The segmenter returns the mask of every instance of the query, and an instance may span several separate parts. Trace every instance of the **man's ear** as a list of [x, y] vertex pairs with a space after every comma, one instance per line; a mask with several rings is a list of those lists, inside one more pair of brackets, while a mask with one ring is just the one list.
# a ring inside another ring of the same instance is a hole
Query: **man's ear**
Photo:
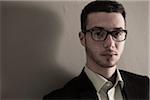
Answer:
[[85, 46], [85, 34], [83, 32], [79, 32], [79, 38], [82, 45]]

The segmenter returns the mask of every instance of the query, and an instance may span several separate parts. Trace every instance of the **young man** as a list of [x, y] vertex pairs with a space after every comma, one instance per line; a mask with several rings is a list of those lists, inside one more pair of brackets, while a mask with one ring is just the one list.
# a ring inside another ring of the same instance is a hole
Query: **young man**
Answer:
[[117, 68], [117, 64], [124, 49], [124, 46], [127, 35], [126, 24], [126, 14], [123, 6], [119, 3], [115, 1], [94, 1], [90, 3], [82, 10], [81, 17], [81, 30], [82, 30], [79, 34], [79, 36], [81, 43], [85, 48], [86, 54], [86, 64], [81, 74], [77, 77], [73, 79], [69, 82], [62, 88], [55, 91], [45, 96], [44, 95], [44, 99], [75, 99], [80, 100], [78, 99], [101, 100], [147, 100], [149, 99], [148, 94], [149, 96], [149, 80], [146, 76], [142, 76], [134, 74], [124, 71], [120, 70]]

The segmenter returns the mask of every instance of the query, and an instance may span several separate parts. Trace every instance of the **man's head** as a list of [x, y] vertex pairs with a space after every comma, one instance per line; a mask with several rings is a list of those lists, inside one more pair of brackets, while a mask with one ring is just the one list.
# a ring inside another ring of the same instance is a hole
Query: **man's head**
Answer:
[[94, 1], [90, 3], [82, 10], [81, 17], [81, 27], [82, 33], [81, 31], [79, 35], [81, 42], [81, 43], [85, 48], [86, 49], [87, 63], [88, 66], [100, 66], [104, 68], [107, 68], [115, 66], [118, 62], [123, 51], [127, 32], [125, 29], [125, 25], [126, 23], [125, 18], [126, 14], [124, 8], [120, 3], [113, 1]]

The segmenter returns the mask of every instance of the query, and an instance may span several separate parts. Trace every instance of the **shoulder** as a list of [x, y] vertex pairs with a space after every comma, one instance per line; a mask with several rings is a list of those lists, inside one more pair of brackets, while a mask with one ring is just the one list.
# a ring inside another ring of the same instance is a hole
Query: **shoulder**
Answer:
[[149, 84], [149, 78], [146, 76], [137, 74], [130, 72], [122, 70], [120, 70], [121, 75], [123, 79], [126, 83], [137, 83], [134, 85], [143, 85], [148, 86]]
[[66, 99], [64, 98], [68, 99], [68, 98], [73, 96], [73, 95], [77, 90], [78, 86], [77, 88], [78, 81], [77, 83], [78, 79], [78, 77], [76, 77], [71, 80], [61, 88], [53, 91], [43, 97], [43, 100], [52, 99], [62, 99], [60, 98]]
[[84, 92], [91, 90], [89, 91], [94, 91], [94, 88], [92, 84], [84, 72], [83, 72], [78, 76], [76, 77], [71, 80], [61, 88], [51, 92], [43, 98], [44, 100], [49, 99], [66, 99], [77, 98], [81, 97], [82, 93], [86, 93]]
[[140, 75], [133, 73], [125, 71], [120, 70], [121, 75], [124, 82], [124, 89], [123, 87], [124, 93], [125, 93], [127, 97], [134, 99], [141, 99], [148, 100], [149, 96], [149, 78], [146, 76]]
[[146, 80], [150, 79], [146, 76], [137, 74], [130, 72], [122, 70], [119, 70], [122, 76], [126, 78], [130, 78], [128, 79], [132, 78], [140, 80]]

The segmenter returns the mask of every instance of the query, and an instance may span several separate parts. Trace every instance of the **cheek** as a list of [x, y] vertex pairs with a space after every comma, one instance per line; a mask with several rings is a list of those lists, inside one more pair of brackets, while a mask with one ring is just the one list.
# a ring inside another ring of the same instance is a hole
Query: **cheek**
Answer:
[[95, 51], [99, 51], [103, 50], [103, 46], [101, 42], [93, 41], [92, 39], [88, 39], [87, 42], [87, 46], [93, 50]]
[[117, 44], [116, 43], [116, 47], [119, 54], [121, 55], [124, 49], [124, 46], [125, 42], [121, 42]]
[[88, 44], [87, 42], [87, 47], [90, 51], [90, 52], [96, 56], [97, 55], [99, 55], [103, 50], [104, 52], [104, 49], [101, 43], [94, 43], [96, 42], [92, 43], [94, 42], [89, 42]]

